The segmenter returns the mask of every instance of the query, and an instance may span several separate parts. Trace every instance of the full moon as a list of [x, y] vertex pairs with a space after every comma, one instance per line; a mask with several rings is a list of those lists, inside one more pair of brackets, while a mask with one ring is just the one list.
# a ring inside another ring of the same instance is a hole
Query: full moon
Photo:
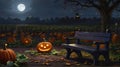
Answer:
[[21, 12], [25, 11], [25, 7], [26, 8], [24, 4], [20, 3], [22, 4], [18, 4], [17, 9]]

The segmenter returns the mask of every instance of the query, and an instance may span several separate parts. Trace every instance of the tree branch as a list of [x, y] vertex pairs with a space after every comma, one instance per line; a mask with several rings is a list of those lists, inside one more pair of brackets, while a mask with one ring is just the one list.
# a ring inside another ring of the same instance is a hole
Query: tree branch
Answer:
[[108, 0], [107, 5], [110, 5], [113, 1], [114, 0]]
[[113, 3], [111, 6], [109, 10], [111, 11], [112, 10], [116, 8], [120, 5], [120, 0], [118, 0], [114, 2]]
[[92, 7], [92, 5], [87, 3], [81, 2], [79, 1], [81, 0], [64, 0], [72, 3], [75, 3], [76, 6], [81, 5], [79, 6], [86, 7]]
[[91, 6], [98, 8], [96, 9], [100, 9], [100, 6], [97, 4], [94, 3], [96, 2], [92, 0], [88, 0], [89, 3], [93, 5]]

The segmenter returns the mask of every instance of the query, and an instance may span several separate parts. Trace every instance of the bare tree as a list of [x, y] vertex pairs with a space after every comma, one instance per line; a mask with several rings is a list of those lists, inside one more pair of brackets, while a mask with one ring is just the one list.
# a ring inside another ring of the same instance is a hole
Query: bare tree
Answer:
[[93, 7], [98, 10], [99, 14], [100, 12], [101, 22], [101, 31], [104, 32], [105, 32], [105, 30], [109, 28], [111, 24], [112, 12], [116, 9], [117, 9], [120, 4], [120, 0], [64, 0], [64, 2], [65, 4], [70, 3], [71, 3], [77, 6], [84, 7]]

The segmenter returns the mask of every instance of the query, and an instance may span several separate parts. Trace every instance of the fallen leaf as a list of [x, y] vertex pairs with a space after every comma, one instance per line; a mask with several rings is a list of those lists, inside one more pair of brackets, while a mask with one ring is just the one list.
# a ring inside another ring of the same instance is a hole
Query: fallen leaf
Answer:
[[45, 65], [50, 65], [50, 63], [45, 63]]
[[78, 62], [73, 62], [73, 64], [78, 64]]
[[59, 59], [62, 61], [66, 60], [62, 57], [62, 58]]
[[75, 64], [78, 66], [80, 66], [80, 64]]
[[38, 63], [40, 62], [36, 60], [36, 61], [33, 62]]
[[71, 64], [72, 63], [66, 62], [65, 65], [70, 66]]
[[45, 65], [50, 65], [50, 63], [44, 62], [44, 63], [41, 64]]
[[71, 62], [69, 60], [66, 59], [63, 61], [67, 62]]

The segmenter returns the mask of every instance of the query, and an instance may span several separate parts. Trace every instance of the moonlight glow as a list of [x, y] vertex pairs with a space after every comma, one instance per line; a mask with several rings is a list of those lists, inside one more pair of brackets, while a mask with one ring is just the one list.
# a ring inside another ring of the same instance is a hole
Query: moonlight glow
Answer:
[[23, 12], [25, 9], [26, 8], [24, 4], [18, 4], [17, 9], [21, 12]]

